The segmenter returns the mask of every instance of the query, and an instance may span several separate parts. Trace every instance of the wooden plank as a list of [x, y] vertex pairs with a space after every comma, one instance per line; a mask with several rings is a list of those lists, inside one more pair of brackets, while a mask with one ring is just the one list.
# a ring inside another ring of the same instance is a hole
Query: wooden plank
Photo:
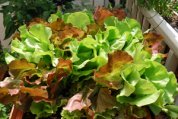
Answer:
[[166, 64], [165, 65], [168, 71], [172, 71], [175, 72], [178, 65], [178, 58], [175, 57], [177, 56], [175, 56], [173, 51], [171, 49], [168, 54], [168, 59], [167, 57]]
[[120, 4], [120, 0], [115, 0], [115, 4], [118, 5], [116, 4]]
[[104, 6], [107, 7], [108, 7], [109, 3], [109, 0], [104, 0]]
[[138, 7], [137, 18], [136, 18], [138, 22], [139, 20], [139, 22], [141, 25], [142, 27], [143, 18], [143, 14], [141, 12], [139, 8]]
[[126, 3], [127, 15], [129, 17], [131, 17], [132, 5], [134, 0], [127, 0]]
[[[4, 40], [5, 29], [3, 25], [3, 15], [4, 14], [0, 13], [0, 41], [2, 45], [4, 45], [3, 38]], [[2, 7], [0, 4], [0, 9], [1, 11], [1, 7]]]
[[104, 6], [104, 0], [94, 0], [94, 6], [96, 7], [100, 6]]
[[143, 32], [149, 29], [150, 23], [148, 22], [146, 17], [143, 18], [142, 26], [142, 30]]
[[132, 18], [136, 19], [137, 15], [137, 7], [135, 1], [133, 1], [131, 13]]
[[11, 40], [11, 38], [9, 38], [5, 40], [4, 41], [5, 33], [5, 29], [3, 23], [3, 15], [4, 14], [0, 13], [0, 40], [1, 44], [3, 47], [4, 48], [9, 48], [9, 44]]
[[4, 39], [4, 35], [5, 29], [3, 25], [3, 15], [4, 14], [0, 13], [0, 40], [3, 40]]

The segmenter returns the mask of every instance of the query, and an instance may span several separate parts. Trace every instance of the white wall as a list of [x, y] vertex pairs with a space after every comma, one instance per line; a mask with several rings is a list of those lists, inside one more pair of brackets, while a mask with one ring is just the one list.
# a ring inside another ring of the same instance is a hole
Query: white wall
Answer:
[[4, 32], [3, 21], [3, 16], [0, 12], [0, 40], [2, 41], [4, 36]]
[[[1, 44], [2, 44], [4, 48], [8, 48], [9, 45], [8, 45], [10, 41], [10, 39], [4, 40], [5, 30], [4, 26], [3, 25], [3, 15], [4, 14], [0, 13], [0, 38]], [[1, 6], [0, 5], [0, 7], [1, 7]]]

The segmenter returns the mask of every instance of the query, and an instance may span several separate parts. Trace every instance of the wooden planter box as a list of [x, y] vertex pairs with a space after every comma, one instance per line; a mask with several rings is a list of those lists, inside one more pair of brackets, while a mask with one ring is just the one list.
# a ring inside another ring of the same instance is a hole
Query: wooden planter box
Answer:
[[[171, 27], [169, 23], [168, 23], [156, 12], [152, 10], [153, 11], [149, 11], [143, 8], [138, 7], [136, 4], [135, 0], [127, 0], [126, 5], [127, 10], [128, 8], [128, 16], [134, 18], [138, 20], [142, 26], [142, 30], [145, 31], [148, 29], [152, 29], [156, 31], [158, 33], [162, 35], [165, 39], [164, 41], [166, 45], [170, 48], [167, 59], [165, 65], [168, 70], [171, 71], [175, 72], [177, 68], [178, 64], [178, 33]], [[13, 106], [9, 119], [21, 119], [23, 116], [23, 112], [20, 110], [19, 110]], [[95, 6], [107, 6], [108, 4], [108, 0], [90, 0], [92, 5]], [[117, 5], [120, 1], [121, 0], [115, 0]], [[178, 96], [176, 99], [176, 103], [178, 106]]]

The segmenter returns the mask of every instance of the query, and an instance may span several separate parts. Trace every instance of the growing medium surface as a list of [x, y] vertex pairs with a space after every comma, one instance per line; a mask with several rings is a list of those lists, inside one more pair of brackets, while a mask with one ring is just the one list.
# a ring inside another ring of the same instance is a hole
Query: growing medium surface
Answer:
[[18, 32], [15, 36], [11, 43], [11, 52], [6, 53], [5, 56], [9, 71], [9, 77], [7, 77], [0, 82], [0, 102], [7, 104], [12, 103], [25, 112], [29, 111], [38, 118], [48, 117], [55, 114], [60, 118], [67, 119], [93, 118], [96, 119], [111, 119], [119, 117], [127, 119], [130, 118], [150, 118], [154, 115], [158, 115], [165, 112], [168, 117], [178, 118], [178, 106], [174, 106], [174, 97], [178, 91], [178, 85], [175, 76], [172, 72], [168, 72], [164, 66], [160, 62], [165, 55], [160, 53], [162, 36], [154, 33], [147, 33], [143, 35], [140, 25], [136, 20], [125, 17], [124, 11], [120, 9], [109, 10], [98, 7], [93, 15], [90, 11], [82, 11], [62, 14], [61, 11], [51, 15], [48, 22], [40, 19], [35, 19], [28, 24], [20, 27]]

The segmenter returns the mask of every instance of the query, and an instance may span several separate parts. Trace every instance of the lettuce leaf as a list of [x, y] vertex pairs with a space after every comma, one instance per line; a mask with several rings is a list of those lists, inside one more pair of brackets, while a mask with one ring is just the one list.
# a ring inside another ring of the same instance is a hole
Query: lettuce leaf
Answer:
[[53, 44], [50, 43], [50, 38], [52, 34], [52, 32], [50, 28], [45, 26], [41, 24], [36, 24], [32, 26], [30, 26], [29, 31], [26, 26], [21, 26], [19, 29], [19, 30], [21, 34], [20, 36], [21, 40], [17, 39], [12, 40], [11, 45], [11, 53], [16, 53], [16, 55], [11, 54], [7, 54], [6, 61], [7, 63], [11, 63], [9, 62], [13, 59], [9, 57], [13, 57], [16, 59], [20, 59], [24, 58], [28, 60], [27, 61], [35, 63], [39, 63], [42, 59], [48, 58], [54, 66], [57, 64], [57, 57], [58, 57], [55, 53], [55, 49]]
[[90, 23], [94, 23], [94, 19], [92, 13], [89, 11], [88, 11], [84, 10], [86, 11], [81, 11], [72, 13], [68, 13], [62, 14], [59, 10], [56, 14], [52, 14], [50, 18], [47, 20], [52, 23], [53, 22], [57, 21], [58, 18], [62, 18], [63, 19], [65, 23], [69, 23], [73, 25], [75, 27], [82, 29], [86, 31], [87, 29], [87, 25], [92, 24]]
[[109, 59], [108, 58], [108, 63], [100, 68], [99, 70], [94, 73], [94, 80], [98, 83], [109, 88], [115, 89], [117, 90], [121, 88], [122, 88], [122, 81], [123, 81], [121, 77], [121, 72], [124, 66], [132, 62], [132, 57], [125, 52], [121, 51], [117, 51], [113, 53], [108, 55]]
[[[29, 26], [24, 25], [19, 28], [20, 34], [11, 42], [11, 51], [6, 54], [6, 62], [8, 63], [10, 76], [0, 82], [0, 101], [5, 103], [7, 102], [22, 103], [22, 108], [28, 99], [33, 100], [31, 106], [31, 112], [39, 117], [43, 117], [48, 116], [54, 113], [59, 109], [61, 113], [62, 118], [66, 119], [71, 118], [115, 118], [118, 114], [122, 118], [139, 118], [150, 117], [150, 110], [156, 115], [163, 111], [173, 118], [177, 118], [177, 106], [174, 105], [174, 98], [178, 91], [178, 87], [176, 77], [172, 72], [168, 72], [164, 66], [160, 63], [163, 55], [159, 53], [162, 37], [154, 33], [142, 35], [141, 26], [136, 20], [128, 18], [122, 19], [124, 15], [122, 10], [109, 10], [102, 8], [98, 8], [93, 16], [89, 11], [82, 11], [62, 14], [61, 12], [51, 15], [48, 22], [33, 21]], [[69, 103], [57, 106], [56, 102], [64, 100]], [[87, 95], [88, 90], [92, 92], [91, 95]], [[20, 100], [23, 94], [25, 100]], [[117, 13], [122, 13], [120, 17]]]
[[173, 98], [176, 92], [176, 79], [174, 75], [171, 74], [173, 73], [168, 73], [164, 66], [159, 63], [155, 61], [147, 60], [146, 59], [144, 63], [145, 65], [137, 63], [131, 65], [125, 68], [122, 73], [122, 76], [124, 80], [124, 86], [120, 93], [116, 97], [118, 102], [123, 103], [128, 103], [132, 105], [141, 106], [150, 105], [150, 109], [156, 114], [158, 114], [161, 110], [164, 111], [164, 108], [168, 105], [166, 104], [170, 104], [174, 103], [174, 99]]
[[49, 104], [51, 103], [44, 102], [40, 102], [36, 103], [37, 102], [32, 102], [31, 107], [30, 105], [30, 110], [32, 113], [33, 114], [37, 115], [36, 119], [37, 118], [48, 117], [54, 113], [57, 109], [57, 106], [53, 105]]

